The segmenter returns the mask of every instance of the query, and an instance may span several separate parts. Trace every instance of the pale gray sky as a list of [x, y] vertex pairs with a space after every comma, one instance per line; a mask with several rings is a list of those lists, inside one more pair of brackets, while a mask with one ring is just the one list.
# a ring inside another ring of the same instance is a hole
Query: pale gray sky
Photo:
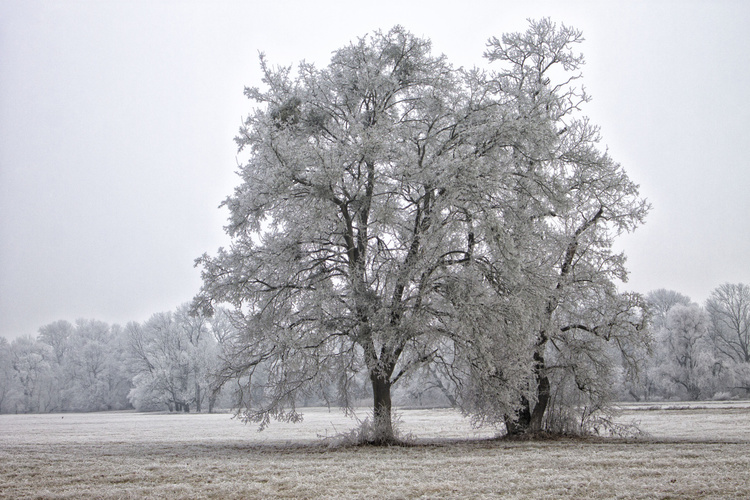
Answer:
[[226, 243], [222, 228], [226, 214], [216, 208], [236, 184], [234, 135], [251, 105], [242, 95], [244, 86], [260, 85], [257, 54], [264, 50], [272, 63], [285, 65], [304, 59], [325, 66], [332, 51], [373, 30], [400, 24], [418, 35], [432, 38], [434, 51], [445, 53], [455, 65], [479, 65], [487, 37], [526, 29], [526, 19], [546, 16], [584, 31], [584, 84], [594, 99], [586, 113], [602, 128], [603, 143], [636, 181], [654, 206], [646, 225], [617, 244], [629, 255], [630, 281], [622, 288], [646, 293], [655, 288], [672, 288], [701, 303], [722, 282], [750, 282], [750, 196], [750, 106], [747, 94], [750, 80], [750, 2], [742, 1], [470, 1], [244, 1], [66, 1], [0, 0], [0, 336], [35, 335], [39, 327], [58, 319], [94, 318], [112, 323], [141, 320], [190, 300], [200, 286], [199, 270], [193, 268], [193, 259]]

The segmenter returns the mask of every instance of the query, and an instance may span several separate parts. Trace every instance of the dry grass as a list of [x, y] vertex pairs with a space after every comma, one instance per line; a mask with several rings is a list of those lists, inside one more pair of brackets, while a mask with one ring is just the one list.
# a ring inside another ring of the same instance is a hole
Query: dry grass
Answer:
[[413, 435], [415, 446], [385, 448], [332, 446], [320, 437], [350, 430], [356, 423], [336, 412], [311, 409], [302, 425], [274, 425], [262, 434], [223, 415], [149, 415], [130, 413], [0, 416], [0, 498], [481, 498], [750, 498], [750, 406], [730, 407], [676, 410], [627, 409], [623, 419], [640, 419], [652, 438], [638, 441], [606, 440], [563, 440], [540, 442], [512, 442], [490, 439], [494, 430], [474, 430], [460, 415], [448, 410], [402, 410], [401, 429]]

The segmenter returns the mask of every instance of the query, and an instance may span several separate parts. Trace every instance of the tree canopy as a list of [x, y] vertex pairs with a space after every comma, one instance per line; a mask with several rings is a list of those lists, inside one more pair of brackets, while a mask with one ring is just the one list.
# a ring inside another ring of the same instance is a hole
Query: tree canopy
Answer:
[[641, 224], [649, 208], [621, 166], [598, 148], [599, 131], [579, 112], [589, 97], [575, 85], [584, 58], [572, 50], [583, 38], [579, 31], [544, 20], [531, 22], [528, 31], [490, 39], [486, 56], [499, 70], [453, 68], [444, 56], [433, 56], [429, 42], [399, 27], [370, 34], [338, 50], [324, 69], [302, 61], [294, 75], [291, 67], [273, 67], [261, 56], [264, 88], [249, 88], [244, 92], [256, 104], [236, 139], [245, 162], [239, 168], [241, 183], [228, 198], [230, 247], [199, 259], [204, 283], [193, 308], [210, 314], [216, 304], [230, 304], [236, 329], [224, 369], [263, 389], [263, 399], [242, 409], [243, 417], [266, 424], [271, 417], [296, 420], [295, 400], [303, 392], [314, 392], [349, 408], [351, 389], [363, 373], [370, 380], [374, 409], [373, 442], [392, 442], [391, 387], [402, 378], [427, 367], [444, 375], [458, 404], [481, 419], [505, 422], [509, 430], [539, 431], [555, 389], [572, 384], [577, 394], [600, 400], [613, 366], [644, 345], [646, 316], [640, 295], [618, 293], [615, 282], [626, 279], [625, 256], [611, 251], [614, 237]]

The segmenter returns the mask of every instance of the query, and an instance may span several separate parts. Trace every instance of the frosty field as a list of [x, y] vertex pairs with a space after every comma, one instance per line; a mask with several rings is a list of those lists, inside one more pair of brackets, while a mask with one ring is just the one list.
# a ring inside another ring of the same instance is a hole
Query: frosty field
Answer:
[[306, 409], [303, 424], [275, 424], [260, 433], [225, 414], [144, 414], [129, 412], [77, 414], [0, 415], [0, 498], [560, 498], [750, 498], [750, 403], [728, 403], [672, 404], [623, 406], [621, 422], [639, 421], [648, 437], [626, 440], [598, 439], [527, 442], [496, 440], [494, 429], [475, 429], [454, 410], [399, 410], [400, 432], [410, 438], [411, 446], [378, 448], [342, 446], [338, 437], [358, 424], [337, 410]]

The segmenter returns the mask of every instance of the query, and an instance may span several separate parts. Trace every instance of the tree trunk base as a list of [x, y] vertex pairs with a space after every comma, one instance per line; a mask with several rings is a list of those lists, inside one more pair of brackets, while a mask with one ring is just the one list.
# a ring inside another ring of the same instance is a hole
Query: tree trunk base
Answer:
[[393, 428], [391, 413], [392, 408], [391, 397], [391, 384], [387, 374], [384, 374], [375, 372], [370, 374], [373, 391], [373, 422], [370, 428], [363, 429], [363, 433], [364, 441], [368, 444], [382, 446], [386, 446], [391, 445], [397, 442]]

